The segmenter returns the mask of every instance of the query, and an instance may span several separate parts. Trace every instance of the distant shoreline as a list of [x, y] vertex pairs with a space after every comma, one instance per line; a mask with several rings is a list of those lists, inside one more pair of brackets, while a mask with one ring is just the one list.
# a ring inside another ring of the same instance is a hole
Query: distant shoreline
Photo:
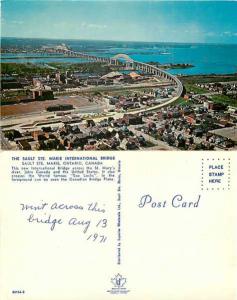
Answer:
[[211, 43], [195, 42], [188, 42], [168, 41], [163, 42], [159, 41], [145, 41], [139, 40], [141, 41], [136, 40], [136, 41], [127, 40], [123, 40], [103, 39], [90, 39], [82, 38], [84, 39], [70, 38], [60, 38], [54, 37], [56, 38], [38, 37], [3, 37], [2, 35], [1, 40], [7, 40], [11, 39], [18, 40], [29, 40], [58, 41], [69, 41], [96, 42], [112, 42], [133, 43], [155, 44], [168, 45], [166, 44], [175, 45], [179, 44], [184, 45], [214, 45], [212, 46], [220, 45], [233, 46], [237, 46], [237, 43], [233, 43], [224, 42], [226, 43], [216, 42]]
[[41, 55], [43, 56], [22, 56], [6, 57], [1, 57], [1, 60], [6, 60], [10, 59], [12, 60], [17, 59], [21, 60], [22, 59], [35, 59], [50, 58], [61, 58], [65, 59], [70, 58], [79, 58], [75, 56], [63, 56], [49, 55], [45, 56]]
[[164, 64], [157, 62], [156, 62], [150, 61], [152, 62], [148, 62], [148, 64], [157, 66], [157, 67], [168, 70], [171, 69], [184, 69], [191, 68], [195, 67], [195, 65], [187, 63], [168, 63]]

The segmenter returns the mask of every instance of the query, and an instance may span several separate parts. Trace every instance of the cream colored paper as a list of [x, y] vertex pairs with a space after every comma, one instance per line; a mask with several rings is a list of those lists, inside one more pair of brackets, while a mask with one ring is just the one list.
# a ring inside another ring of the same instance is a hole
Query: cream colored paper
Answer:
[[[114, 156], [115, 160], [105, 162], [115, 165], [116, 180], [112, 182], [107, 181], [83, 183], [77, 182], [11, 182], [12, 166], [17, 164], [12, 157], [40, 157], [43, 153], [35, 152], [2, 152], [0, 157], [1, 161], [1, 243], [0, 247], [1, 275], [0, 298], [4, 300], [20, 299], [35, 300], [86, 300], [123, 298], [127, 299], [198, 300], [231, 300], [236, 299], [236, 166], [236, 152], [164, 152], [92, 152], [88, 153], [76, 152], [47, 152], [42, 156], [79, 157], [89, 157]], [[85, 204], [95, 201], [106, 209], [106, 213], [94, 213], [86, 211], [68, 211], [50, 212], [57, 217], [62, 217], [64, 221], [75, 215], [79, 218], [89, 219], [94, 223], [106, 217], [108, 222], [106, 228], [90, 227], [86, 235], [82, 231], [82, 226], [71, 227], [66, 224], [56, 225], [53, 231], [47, 224], [30, 223], [25, 219], [32, 211], [22, 211], [20, 203], [38, 204], [42, 201], [51, 204], [56, 201], [66, 204]], [[209, 177], [209, 165], [224, 165], [223, 186], [208, 183]], [[195, 202], [199, 199], [198, 207], [172, 207], [171, 200], [176, 194], [181, 194], [186, 202]], [[85, 239], [96, 229], [107, 237], [106, 242], [100, 243]], [[119, 292], [113, 280], [118, 274], [122, 276], [124, 293]], [[154, 201], [142, 208], [138, 205], [142, 197], [149, 194]], [[120, 264], [118, 264], [118, 228], [120, 228]], [[120, 198], [120, 224], [118, 227], [118, 193]], [[166, 203], [166, 207], [157, 207], [159, 202]]]

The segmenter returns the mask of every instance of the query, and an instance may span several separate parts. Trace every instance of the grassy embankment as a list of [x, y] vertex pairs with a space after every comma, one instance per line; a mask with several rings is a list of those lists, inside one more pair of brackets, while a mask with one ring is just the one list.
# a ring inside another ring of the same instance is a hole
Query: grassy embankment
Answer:
[[[225, 104], [229, 106], [237, 107], [237, 100], [230, 97], [226, 95], [219, 94], [217, 95], [212, 95], [209, 97], [208, 98], [212, 101], [216, 103], [221, 103]], [[183, 106], [188, 105], [190, 106], [193, 105], [193, 102], [189, 100], [185, 99], [182, 97], [181, 96], [178, 100], [173, 103], [173, 105], [179, 105]]]
[[208, 90], [207, 89], [196, 86], [197, 85], [187, 83], [187, 84], [184, 85], [187, 93], [202, 94], [208, 93], [210, 91]]
[[233, 81], [237, 81], [237, 73], [235, 74], [217, 75], [213, 74], [209, 75], [198, 75], [180, 76], [179, 78], [183, 83], [184, 84], [190, 84], [205, 83], [224, 82]]
[[[237, 81], [237, 74], [233, 74], [227, 75], [198, 75], [186, 76], [180, 77], [180, 78], [184, 85], [187, 93], [193, 92], [195, 94], [205, 94], [210, 92], [210, 91], [204, 88], [197, 87], [195, 84], [200, 83], [228, 82], [233, 81]], [[227, 95], [217, 94], [219, 95], [211, 95], [208, 97], [209, 99], [216, 103], [222, 103], [231, 106], [237, 107], [237, 100]], [[185, 100], [185, 99], [181, 97], [173, 104], [178, 105], [192, 105], [192, 102], [190, 101]]]
[[221, 95], [213, 95], [211, 96], [211, 100], [217, 103], [222, 103], [230, 106], [237, 107], [237, 99], [234, 99], [230, 97], [227, 95], [223, 95], [219, 94]]

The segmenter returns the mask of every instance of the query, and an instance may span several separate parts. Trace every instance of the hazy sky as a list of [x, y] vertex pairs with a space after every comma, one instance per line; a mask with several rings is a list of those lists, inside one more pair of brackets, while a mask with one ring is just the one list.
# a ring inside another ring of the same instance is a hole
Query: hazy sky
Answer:
[[207, 2], [193, 1], [182, 2], [176, 1], [165, 1], [161, 2], [155, 1], [88, 1], [63, 0], [59, 1], [53, 0], [6, 0], [2, 2], [2, 36], [17, 37], [90, 39], [138, 41], [177, 42], [203, 42], [226, 43], [237, 43], [237, 2], [211, 1]]

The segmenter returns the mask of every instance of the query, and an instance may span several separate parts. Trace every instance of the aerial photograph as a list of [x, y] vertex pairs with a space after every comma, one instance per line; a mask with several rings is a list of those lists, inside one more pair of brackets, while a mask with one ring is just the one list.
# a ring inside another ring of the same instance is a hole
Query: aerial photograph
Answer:
[[211, 150], [232, 151], [237, 149], [237, 1], [128, 1], [22, 0], [2, 0], [1, 12], [1, 150], [15, 150], [170, 150], [174, 151], [191, 150]]

